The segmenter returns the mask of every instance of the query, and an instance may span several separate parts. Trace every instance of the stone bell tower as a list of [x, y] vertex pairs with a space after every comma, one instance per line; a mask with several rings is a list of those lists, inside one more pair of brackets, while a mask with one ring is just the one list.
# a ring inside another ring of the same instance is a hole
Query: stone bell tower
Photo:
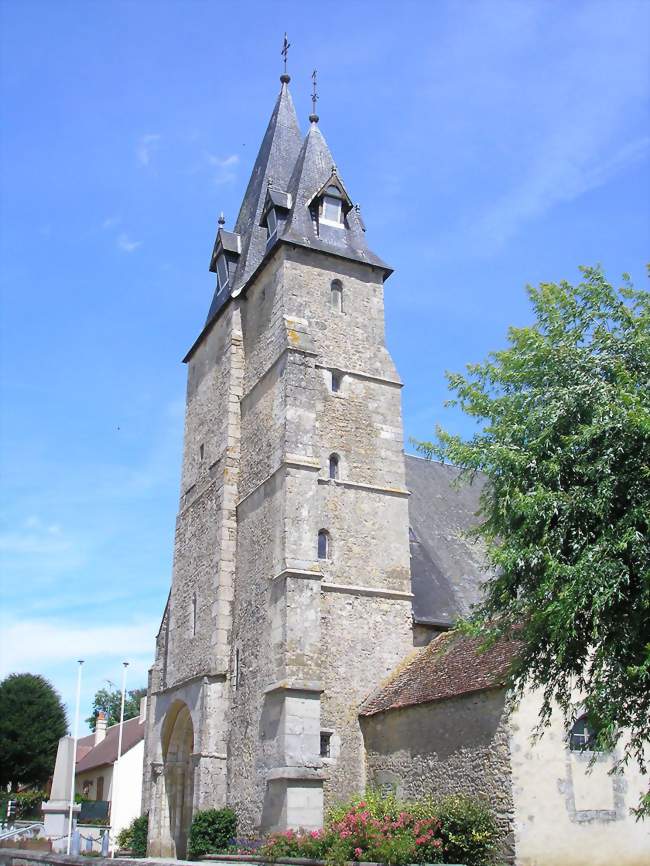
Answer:
[[145, 761], [144, 809], [150, 812], [150, 855], [183, 854], [192, 811], [229, 804], [238, 812], [241, 832], [321, 825], [324, 806], [365, 787], [365, 764], [356, 708], [412, 646], [407, 493], [405, 486], [399, 377], [384, 343], [383, 285], [392, 270], [368, 248], [364, 224], [331, 155], [314, 113], [303, 141], [285, 76], [232, 233], [221, 222], [210, 264], [218, 283], [205, 326], [187, 355], [188, 380], [183, 469], [171, 592], [157, 641], [156, 660], [150, 675], [150, 705]]

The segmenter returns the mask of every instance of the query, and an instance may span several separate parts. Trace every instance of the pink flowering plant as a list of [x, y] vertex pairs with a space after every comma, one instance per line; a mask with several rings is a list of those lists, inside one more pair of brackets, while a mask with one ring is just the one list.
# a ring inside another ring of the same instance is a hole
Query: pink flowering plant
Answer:
[[271, 835], [261, 850], [262, 855], [272, 861], [298, 857], [320, 860], [335, 866], [349, 862], [374, 862], [395, 866], [405, 866], [409, 864], [464, 863], [468, 866], [486, 866], [491, 863], [497, 837], [496, 825], [490, 811], [482, 804], [468, 798], [456, 797], [400, 803], [394, 795], [370, 791], [363, 798], [358, 797], [330, 811], [324, 830], [304, 831], [288, 831]]

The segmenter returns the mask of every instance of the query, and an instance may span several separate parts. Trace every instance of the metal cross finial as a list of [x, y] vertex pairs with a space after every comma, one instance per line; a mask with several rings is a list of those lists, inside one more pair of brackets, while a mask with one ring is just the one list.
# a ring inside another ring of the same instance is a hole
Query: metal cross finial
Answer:
[[316, 112], [316, 103], [318, 99], [317, 88], [317, 71], [318, 70], [314, 69], [311, 76], [312, 80], [312, 94], [311, 98], [312, 102], [312, 113], [310, 116], [310, 122], [318, 122], [319, 118]]
[[290, 47], [290, 43], [287, 37], [286, 31], [284, 35], [283, 46], [281, 52], [284, 62], [284, 74], [287, 75], [287, 63], [288, 51]]
[[218, 220], [218, 224], [221, 228], [222, 227], [224, 226], [226, 221], [224, 216], [223, 211], [222, 211], [219, 216]]

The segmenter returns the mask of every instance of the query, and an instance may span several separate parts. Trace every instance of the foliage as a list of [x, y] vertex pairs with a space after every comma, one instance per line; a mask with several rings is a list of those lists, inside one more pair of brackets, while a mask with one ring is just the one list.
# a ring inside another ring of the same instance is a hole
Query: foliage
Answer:
[[59, 739], [67, 733], [66, 715], [59, 695], [48, 681], [40, 675], [26, 674], [11, 674], [0, 683], [0, 786], [11, 785], [12, 790], [16, 790], [18, 785], [43, 785], [53, 773]]
[[[107, 726], [119, 723], [121, 707], [121, 693], [120, 689], [112, 690], [104, 688], [97, 691], [94, 697], [92, 715], [85, 720], [93, 732], [95, 730], [97, 716], [100, 711], [104, 712], [106, 716]], [[147, 688], [139, 688], [127, 691], [125, 698], [124, 721], [139, 716], [141, 698], [146, 696]]]
[[413, 863], [441, 863], [462, 862], [470, 866], [483, 866], [491, 861], [498, 837], [495, 821], [488, 807], [469, 798], [459, 797], [401, 802], [393, 795], [371, 790], [362, 797], [357, 797], [334, 808], [329, 814], [324, 829], [307, 833], [290, 830], [271, 835], [261, 853], [270, 860], [280, 860], [290, 857], [304, 857], [324, 860], [332, 865], [350, 861], [369, 861], [401, 866]]
[[650, 738], [650, 477], [650, 295], [631, 286], [613, 289], [599, 268], [582, 268], [584, 281], [574, 287], [565, 282], [528, 288], [536, 320], [530, 327], [509, 329], [509, 348], [491, 354], [485, 362], [467, 366], [467, 374], [447, 374], [455, 404], [483, 426], [469, 441], [438, 429], [436, 443], [418, 443], [420, 453], [445, 459], [460, 467], [464, 479], [480, 471], [487, 477], [477, 534], [486, 541], [491, 572], [483, 602], [472, 616], [470, 628], [490, 641], [515, 634], [523, 647], [511, 676], [516, 697], [528, 686], [543, 688], [544, 699], [538, 730], [549, 724], [553, 703], [557, 701], [568, 723], [579, 711], [573, 696], [578, 693], [597, 736], [598, 749], [613, 750], [626, 727], [632, 736], [624, 741], [622, 764], [635, 757], [644, 773], [644, 746]]
[[390, 818], [395, 819], [401, 810], [401, 804], [393, 791], [386, 791], [376, 788], [370, 788], [363, 794], [354, 796], [348, 800], [340, 803], [329, 810], [326, 821], [327, 826], [340, 822], [351, 809], [357, 807], [363, 802], [363, 808], [367, 810], [372, 817], [377, 819]]
[[489, 860], [489, 856], [495, 849], [498, 837], [497, 829], [493, 815], [485, 803], [467, 796], [455, 795], [437, 799], [433, 798], [420, 802], [416, 811], [418, 815], [436, 815], [441, 824], [441, 834], [445, 855], [445, 862], [462, 863], [466, 866], [480, 866]]
[[146, 857], [147, 851], [148, 823], [148, 814], [134, 818], [129, 826], [121, 830], [117, 836], [117, 843], [119, 848], [131, 850], [133, 857], [142, 858]]
[[194, 814], [189, 835], [188, 854], [191, 859], [196, 859], [202, 855], [209, 853], [224, 853], [228, 851], [236, 835], [237, 829], [237, 817], [234, 811], [228, 808], [199, 811]]
[[7, 804], [10, 799], [16, 801], [15, 820], [24, 820], [33, 818], [37, 819], [41, 819], [41, 806], [42, 802], [48, 799], [47, 796], [43, 790], [31, 790], [14, 793], [5, 791], [0, 791], [0, 820], [3, 820], [7, 814]]

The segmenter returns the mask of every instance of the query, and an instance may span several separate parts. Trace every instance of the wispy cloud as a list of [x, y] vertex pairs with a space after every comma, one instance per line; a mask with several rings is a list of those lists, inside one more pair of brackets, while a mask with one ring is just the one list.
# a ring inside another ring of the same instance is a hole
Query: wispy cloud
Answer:
[[58, 574], [63, 570], [76, 566], [83, 560], [83, 553], [73, 538], [57, 523], [46, 522], [37, 516], [32, 515], [14, 526], [8, 525], [0, 532], [0, 554], [2, 554], [3, 568], [6, 573], [19, 574], [29, 563], [41, 573], [45, 572]]
[[121, 221], [121, 217], [113, 215], [104, 219], [101, 226], [102, 230], [109, 230], [115, 228]]
[[643, 137], [624, 145], [613, 153], [602, 156], [586, 153], [568, 143], [565, 147], [559, 139], [549, 141], [532, 165], [529, 172], [522, 181], [489, 206], [468, 229], [469, 235], [484, 252], [492, 252], [499, 249], [516, 234], [522, 225], [545, 214], [561, 203], [568, 203], [605, 184], [616, 175], [644, 158], [650, 150], [650, 137]]
[[148, 133], [139, 138], [136, 148], [136, 155], [139, 162], [142, 166], [149, 166], [154, 152], [157, 148], [161, 139], [161, 135], [156, 133]]
[[116, 240], [117, 248], [124, 252], [129, 253], [134, 251], [142, 245], [142, 241], [138, 241], [131, 239], [124, 231], [117, 236]]
[[220, 157], [214, 154], [206, 153], [206, 160], [212, 171], [214, 183], [218, 185], [226, 184], [235, 180], [237, 175], [236, 168], [239, 162], [239, 157], [236, 153], [225, 157]]
[[158, 619], [100, 625], [81, 625], [63, 620], [24, 619], [26, 620], [5, 622], [2, 635], [2, 649], [0, 665], [0, 677], [10, 672], [29, 669], [40, 670], [67, 660], [73, 660], [80, 655], [84, 658], [98, 657], [104, 659], [122, 655], [135, 659], [143, 657], [150, 660], [153, 655], [154, 638], [159, 626]]

